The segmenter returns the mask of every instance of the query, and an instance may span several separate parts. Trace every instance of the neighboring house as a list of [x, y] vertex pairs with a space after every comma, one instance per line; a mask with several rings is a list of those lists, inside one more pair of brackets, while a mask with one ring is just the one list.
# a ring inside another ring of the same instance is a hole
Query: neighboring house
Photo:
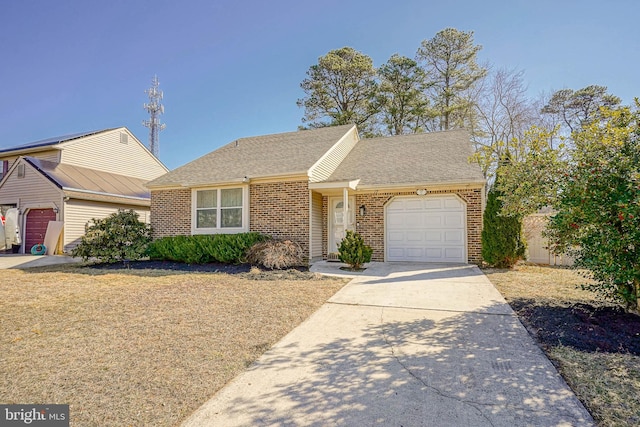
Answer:
[[0, 182], [0, 208], [3, 214], [10, 208], [18, 208], [20, 215], [19, 221], [23, 243], [22, 251], [27, 253], [34, 244], [42, 243], [49, 221], [55, 220], [64, 222], [63, 235], [63, 247], [66, 252], [78, 244], [88, 222], [93, 218], [103, 218], [120, 209], [135, 209], [139, 214], [142, 221], [149, 222], [150, 195], [145, 183], [169, 171], [126, 127], [117, 128], [62, 136], [13, 147], [0, 149], [0, 161], [2, 165], [2, 178]]
[[405, 261], [479, 263], [481, 259], [481, 232], [485, 181], [478, 165], [468, 162], [472, 152], [469, 134], [462, 130], [360, 140], [355, 126], [348, 125], [239, 139], [146, 184], [151, 191], [151, 221], [155, 237], [254, 231], [299, 242], [308, 261], [333, 258], [346, 229], [355, 229], [372, 248], [374, 261]]

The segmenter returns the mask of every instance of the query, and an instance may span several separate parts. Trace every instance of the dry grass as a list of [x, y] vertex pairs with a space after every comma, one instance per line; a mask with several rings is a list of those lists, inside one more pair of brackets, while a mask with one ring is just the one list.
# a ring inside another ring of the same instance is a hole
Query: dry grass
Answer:
[[[640, 357], [628, 354], [580, 351], [570, 347], [544, 345], [543, 349], [554, 363], [567, 382], [594, 417], [599, 426], [606, 427], [640, 425]], [[572, 269], [525, 265], [520, 265], [512, 270], [486, 269], [485, 274], [509, 302], [520, 300], [532, 300], [537, 304], [570, 305], [575, 303], [602, 304], [593, 293], [579, 289], [579, 285], [587, 281]]]
[[4, 270], [0, 290], [2, 336], [0, 340], [0, 403], [51, 403], [70, 404], [71, 424], [77, 426], [169, 426], [178, 424], [288, 332], [305, 319], [346, 282], [338, 279], [284, 280], [254, 280], [246, 276], [211, 273], [184, 273], [161, 271], [119, 273], [66, 266], [46, 269]]
[[590, 282], [574, 270], [564, 267], [557, 267], [520, 264], [511, 269], [483, 269], [484, 273], [508, 301], [515, 299], [540, 299], [551, 302], [565, 303], [569, 301], [598, 302], [594, 293], [581, 289], [581, 285]]
[[549, 348], [547, 352], [550, 358], [555, 362], [566, 381], [588, 408], [600, 426], [609, 427], [636, 426], [640, 425], [640, 357], [626, 354], [580, 352], [569, 347], [558, 346]]

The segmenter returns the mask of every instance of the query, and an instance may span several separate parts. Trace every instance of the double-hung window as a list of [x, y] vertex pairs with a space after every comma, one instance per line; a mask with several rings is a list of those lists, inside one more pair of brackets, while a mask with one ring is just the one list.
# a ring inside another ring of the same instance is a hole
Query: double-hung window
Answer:
[[245, 196], [243, 188], [221, 188], [217, 189], [204, 189], [195, 191], [195, 231], [231, 231], [245, 228], [244, 219], [244, 202]]

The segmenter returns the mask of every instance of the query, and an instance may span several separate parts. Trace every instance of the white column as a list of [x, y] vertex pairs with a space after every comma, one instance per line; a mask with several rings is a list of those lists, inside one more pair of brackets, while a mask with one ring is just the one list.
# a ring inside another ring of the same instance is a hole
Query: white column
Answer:
[[350, 212], [349, 199], [348, 188], [344, 187], [346, 188], [343, 188], [343, 204], [344, 208], [343, 213], [343, 221], [345, 233], [346, 235], [346, 230], [351, 229], [349, 225]]

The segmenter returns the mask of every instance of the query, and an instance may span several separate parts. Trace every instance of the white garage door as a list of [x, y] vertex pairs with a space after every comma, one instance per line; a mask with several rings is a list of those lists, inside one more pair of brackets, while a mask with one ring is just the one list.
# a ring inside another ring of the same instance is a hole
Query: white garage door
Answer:
[[465, 238], [466, 233], [465, 218], [465, 203], [458, 198], [453, 196], [423, 197], [402, 197], [394, 199], [386, 208], [386, 240], [385, 244], [387, 261], [408, 261], [433, 262], [466, 263]]

